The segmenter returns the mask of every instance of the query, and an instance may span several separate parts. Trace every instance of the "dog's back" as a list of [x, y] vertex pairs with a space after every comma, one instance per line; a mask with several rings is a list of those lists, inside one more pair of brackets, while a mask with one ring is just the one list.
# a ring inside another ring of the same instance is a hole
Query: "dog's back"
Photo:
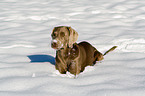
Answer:
[[[82, 42], [77, 45], [82, 46], [83, 46], [84, 50], [85, 48], [86, 58], [86, 65], [84, 67], [88, 66], [89, 64], [90, 66], [94, 65], [95, 61], [98, 61], [96, 60], [100, 61], [99, 60], [98, 58], [104, 59], [103, 58], [103, 57], [102, 53], [101, 53], [89, 43], [84, 41]], [[96, 56], [97, 54], [97, 58]]]
[[[91, 45], [90, 43], [84, 41], [79, 43], [77, 43], [79, 44], [75, 43], [72, 48], [68, 48], [70, 49], [70, 53], [69, 57], [70, 63], [68, 69], [69, 72], [75, 75], [80, 74], [78, 73], [83, 72], [86, 66], [92, 66], [97, 62], [95, 61], [100, 61], [104, 59], [103, 54], [99, 52], [96, 48]], [[108, 50], [105, 54], [106, 54], [111, 51], [115, 49], [117, 47], [112, 47], [112, 48]]]

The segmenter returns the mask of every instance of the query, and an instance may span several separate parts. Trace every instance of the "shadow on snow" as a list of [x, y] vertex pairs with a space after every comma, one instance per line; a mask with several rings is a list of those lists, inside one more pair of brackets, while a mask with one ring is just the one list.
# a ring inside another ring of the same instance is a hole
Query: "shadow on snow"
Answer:
[[29, 55], [27, 56], [31, 61], [29, 62], [33, 63], [42, 62], [49, 62], [53, 65], [55, 65], [55, 58], [53, 56], [47, 55]]

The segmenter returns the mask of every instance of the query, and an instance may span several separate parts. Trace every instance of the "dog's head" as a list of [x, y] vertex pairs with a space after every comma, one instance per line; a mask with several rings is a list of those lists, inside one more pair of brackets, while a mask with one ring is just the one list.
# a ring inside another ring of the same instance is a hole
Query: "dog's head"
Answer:
[[75, 30], [70, 27], [66, 26], [58, 26], [60, 27], [55, 27], [53, 30], [52, 35], [51, 33], [52, 39], [51, 47], [58, 50], [58, 49], [67, 47], [67, 46], [71, 47], [74, 45], [72, 44], [76, 42], [78, 38], [78, 34]]

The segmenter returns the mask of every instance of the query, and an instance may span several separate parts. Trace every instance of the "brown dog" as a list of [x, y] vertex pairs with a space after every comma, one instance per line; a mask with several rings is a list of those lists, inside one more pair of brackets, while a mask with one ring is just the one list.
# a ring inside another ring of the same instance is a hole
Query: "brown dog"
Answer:
[[74, 42], [76, 42], [78, 37], [78, 33], [73, 29], [70, 27], [64, 26], [54, 27], [51, 37], [52, 35], [52, 45], [51, 43], [52, 48], [57, 49], [56, 56], [55, 61], [56, 59], [56, 63], [55, 66], [58, 71], [62, 74], [64, 74], [68, 71], [73, 74], [76, 75], [77, 75], [81, 72], [83, 72], [86, 66], [92, 66], [97, 62], [95, 61], [100, 61], [104, 59], [103, 56], [107, 54], [108, 52], [112, 51], [117, 47], [115, 46], [113, 47], [104, 54], [104, 55], [101, 53], [95, 48], [90, 44], [87, 42], [82, 42], [78, 44]]

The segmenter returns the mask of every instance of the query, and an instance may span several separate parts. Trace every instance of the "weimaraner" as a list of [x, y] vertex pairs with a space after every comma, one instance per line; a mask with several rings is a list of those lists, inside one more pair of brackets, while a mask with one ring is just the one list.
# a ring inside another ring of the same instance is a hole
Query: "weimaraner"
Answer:
[[77, 44], [76, 42], [78, 38], [78, 34], [75, 30], [70, 27], [66, 26], [59, 26], [54, 28], [51, 37], [52, 35], [52, 42], [51, 44], [52, 48], [56, 49], [56, 56], [55, 60], [56, 62], [55, 67], [57, 71], [58, 69], [61, 74], [66, 74], [67, 70], [68, 71], [72, 74], [77, 75], [81, 72], [83, 72], [86, 66], [92, 66], [97, 62], [95, 61], [100, 61], [104, 59], [104, 57], [102, 57], [111, 51], [112, 51], [118, 46], [114, 46], [103, 54], [101, 53], [94, 47], [89, 43], [84, 41]]

